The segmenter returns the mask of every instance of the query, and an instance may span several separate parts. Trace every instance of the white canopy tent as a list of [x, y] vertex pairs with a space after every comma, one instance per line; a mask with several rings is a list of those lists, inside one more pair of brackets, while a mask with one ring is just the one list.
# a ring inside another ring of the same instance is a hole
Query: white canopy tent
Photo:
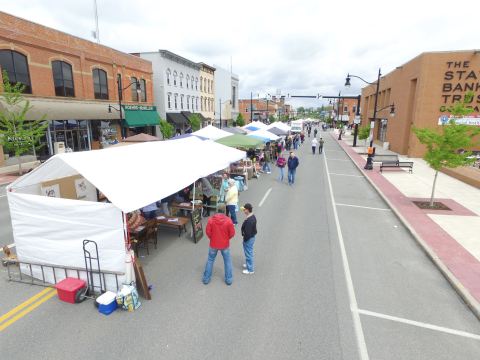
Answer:
[[[209, 141], [204, 141], [193, 137], [174, 141], [159, 141], [94, 151], [58, 154], [31, 172], [18, 179], [7, 188], [7, 193], [17, 254], [20, 261], [84, 268], [82, 245], [84, 238], [97, 242], [102, 270], [125, 272], [125, 241], [126, 227], [124, 213], [135, 210], [162, 199], [195, 182], [196, 180], [226, 167], [231, 163], [244, 158], [245, 152]], [[41, 196], [44, 185], [70, 176], [77, 176], [85, 180], [85, 200], [76, 200]], [[96, 189], [102, 192], [111, 203], [96, 202]], [[47, 274], [46, 279], [52, 281], [52, 277]], [[35, 270], [33, 276], [40, 276]]]
[[220, 129], [211, 125], [207, 126], [194, 132], [193, 131], [193, 135], [197, 135], [206, 138], [213, 140], [217, 140], [231, 135], [232, 134], [228, 132]]
[[275, 141], [279, 139], [279, 136], [276, 135], [268, 131], [268, 130], [261, 129], [249, 133], [247, 136], [249, 136], [263, 138], [269, 139], [271, 141]]
[[246, 124], [241, 128], [247, 131], [251, 131], [247, 128], [250, 127], [255, 127], [259, 129], [266, 129], [267, 127], [267, 125], [260, 121], [253, 121], [253, 122]]
[[266, 130], [276, 127], [277, 128], [287, 131], [287, 132], [290, 131], [291, 127], [283, 122], [278, 121], [270, 124], [266, 127]]

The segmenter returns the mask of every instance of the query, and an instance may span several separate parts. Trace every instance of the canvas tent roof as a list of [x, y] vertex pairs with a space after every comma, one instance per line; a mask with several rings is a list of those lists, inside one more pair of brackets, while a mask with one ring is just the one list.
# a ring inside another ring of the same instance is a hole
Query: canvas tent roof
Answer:
[[215, 141], [216, 142], [230, 147], [251, 148], [263, 147], [263, 140], [253, 137], [249, 137], [245, 135], [235, 134]]
[[269, 141], [275, 141], [279, 139], [280, 138], [276, 135], [266, 130], [264, 130], [260, 129], [252, 132], [247, 135], [247, 136], [252, 137], [257, 137], [266, 139]]
[[254, 121], [250, 123], [245, 125], [243, 128], [246, 129], [251, 126], [253, 126], [259, 129], [264, 129], [268, 126], [267, 125], [259, 121]]
[[274, 127], [287, 131], [287, 132], [290, 131], [291, 127], [283, 122], [277, 121], [278, 122], [274, 122], [268, 125], [266, 129], [268, 130], [269, 129]]
[[222, 130], [226, 131], [232, 134], [245, 134], [248, 132], [239, 127], [224, 127], [226, 128], [222, 128]]
[[267, 131], [272, 133], [278, 136], [283, 136], [288, 134], [288, 131], [286, 131], [282, 129], [275, 127], [271, 127], [273, 128], [269, 128]]
[[220, 139], [231, 135], [230, 133], [217, 128], [211, 125], [207, 126], [194, 132], [193, 131], [193, 135], [197, 135], [203, 137], [214, 140]]
[[245, 152], [234, 149], [209, 141], [203, 141], [194, 137], [173, 141], [158, 141], [141, 143], [122, 147], [116, 147], [99, 150], [59, 154], [54, 156], [36, 169], [13, 182], [7, 189], [16, 192], [22, 192], [22, 188], [37, 186], [42, 182], [79, 174], [99, 190], [118, 208], [125, 212], [129, 212], [140, 208], [166, 197], [191, 184], [198, 179], [226, 167], [231, 163], [239, 160], [245, 157]]

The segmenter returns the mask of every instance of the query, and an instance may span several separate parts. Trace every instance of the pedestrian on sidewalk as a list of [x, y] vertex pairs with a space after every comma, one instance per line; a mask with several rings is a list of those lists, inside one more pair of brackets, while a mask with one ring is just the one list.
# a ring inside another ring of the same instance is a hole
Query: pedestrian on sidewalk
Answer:
[[324, 141], [322, 137], [320, 137], [319, 144], [319, 152], [317, 153], [322, 154], [323, 151]]
[[235, 234], [235, 230], [232, 222], [230, 218], [223, 214], [216, 214], [209, 219], [206, 228], [206, 234], [210, 240], [208, 256], [202, 281], [206, 285], [210, 282], [212, 273], [213, 265], [218, 251], [221, 252], [224, 262], [225, 282], [227, 285], [231, 285], [233, 281], [233, 276], [232, 263], [230, 251], [230, 239], [232, 239]]
[[293, 151], [291, 151], [287, 162], [288, 172], [288, 181], [289, 185], [293, 185], [295, 180], [295, 178], [296, 170], [299, 164], [299, 160], [298, 159], [295, 155]]
[[283, 155], [281, 153], [278, 157], [276, 164], [279, 169], [279, 176], [278, 180], [281, 182], [283, 182], [284, 176], [284, 169], [287, 163], [287, 161]]
[[227, 192], [225, 197], [226, 207], [226, 215], [230, 217], [234, 225], [237, 225], [236, 209], [238, 205], [238, 190], [234, 180], [229, 178], [228, 182], [229, 188]]
[[311, 142], [312, 150], [313, 155], [315, 155], [316, 149], [318, 145], [318, 140], [314, 137]]
[[257, 221], [255, 216], [253, 213], [253, 209], [251, 203], [247, 203], [241, 208], [245, 215], [247, 217], [242, 224], [241, 231], [243, 238], [243, 247], [246, 260], [244, 266], [243, 274], [254, 274], [254, 253], [253, 249], [255, 241], [255, 237], [257, 233]]

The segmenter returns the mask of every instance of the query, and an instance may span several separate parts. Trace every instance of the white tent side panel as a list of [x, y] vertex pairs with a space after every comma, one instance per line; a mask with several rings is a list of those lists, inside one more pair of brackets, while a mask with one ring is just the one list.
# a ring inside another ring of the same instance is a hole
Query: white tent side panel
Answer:
[[[121, 211], [112, 204], [74, 200], [8, 192], [8, 198], [17, 257], [21, 261], [72, 267], [85, 268], [83, 248], [83, 240], [87, 239], [97, 242], [101, 269], [125, 273], [125, 249], [123, 215]], [[33, 276], [42, 280], [41, 269], [33, 267]], [[53, 274], [49, 272], [45, 274], [47, 282], [54, 283]], [[57, 282], [65, 277], [64, 272], [57, 272]], [[107, 282], [108, 287], [113, 290], [114, 278]], [[123, 280], [120, 276], [119, 283]], [[29, 268], [25, 273], [29, 274]]]

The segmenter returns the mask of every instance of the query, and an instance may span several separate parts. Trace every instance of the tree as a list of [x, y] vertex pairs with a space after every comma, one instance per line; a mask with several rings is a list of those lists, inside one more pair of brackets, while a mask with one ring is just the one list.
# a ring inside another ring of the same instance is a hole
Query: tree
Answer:
[[439, 170], [444, 167], [453, 168], [470, 164], [475, 160], [468, 157], [473, 153], [468, 150], [480, 143], [480, 142], [473, 137], [480, 134], [480, 128], [468, 125], [458, 124], [456, 120], [473, 112], [472, 108], [468, 106], [472, 101], [474, 96], [473, 92], [468, 92], [465, 96], [463, 102], [458, 102], [448, 109], [452, 116], [449, 122], [440, 126], [440, 129], [418, 128], [413, 128], [413, 131], [421, 143], [427, 146], [427, 150], [423, 158], [435, 172], [429, 207], [434, 207], [434, 197], [437, 178]]
[[201, 119], [199, 115], [197, 114], [191, 114], [189, 117], [189, 122], [192, 129], [192, 131], [196, 131], [200, 129], [201, 123]]
[[297, 108], [297, 113], [304, 113], [305, 112], [305, 108], [301, 106]]
[[358, 138], [365, 141], [369, 137], [370, 133], [370, 126], [363, 126], [358, 129]]
[[236, 126], [237, 126], [241, 127], [245, 125], [245, 121], [243, 115], [240, 113], [239, 113], [236, 119]]
[[276, 121], [277, 120], [273, 115], [269, 115], [269, 119], [270, 123], [272, 123]]
[[21, 156], [22, 155], [32, 150], [38, 149], [44, 145], [39, 145], [40, 138], [45, 135], [45, 130], [49, 124], [45, 121], [46, 115], [37, 120], [26, 120], [27, 114], [32, 107], [27, 99], [22, 96], [25, 86], [21, 83], [11, 84], [7, 72], [3, 71], [3, 92], [0, 98], [3, 107], [0, 111], [0, 144], [9, 151], [15, 151], [15, 156], [18, 160], [19, 174], [23, 174]]
[[168, 139], [172, 137], [174, 133], [174, 128], [171, 124], [164, 120], [160, 119], [160, 130], [164, 139]]

